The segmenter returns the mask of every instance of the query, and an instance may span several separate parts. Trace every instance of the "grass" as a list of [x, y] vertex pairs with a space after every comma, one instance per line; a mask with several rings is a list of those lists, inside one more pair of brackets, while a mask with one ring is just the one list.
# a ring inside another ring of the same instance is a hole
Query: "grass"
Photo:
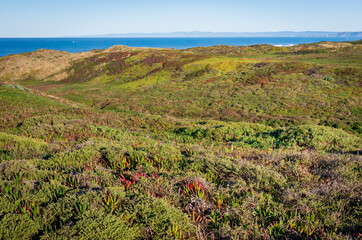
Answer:
[[[274, 48], [270, 46], [236, 47], [222, 46], [184, 50], [146, 50], [112, 53], [98, 52], [93, 56], [77, 60], [70, 65], [68, 78], [50, 82], [58, 87], [46, 90], [47, 83], [40, 80], [33, 80], [27, 84], [21, 80], [0, 87], [0, 239], [47, 239], [52, 238], [93, 239], [359, 239], [361, 235], [361, 209], [359, 185], [361, 181], [360, 70], [353, 62], [360, 52], [358, 43], [344, 48], [313, 44], [282, 48]], [[340, 54], [351, 55], [351, 60], [339, 62]], [[327, 59], [314, 64], [312, 57], [317, 56]]]

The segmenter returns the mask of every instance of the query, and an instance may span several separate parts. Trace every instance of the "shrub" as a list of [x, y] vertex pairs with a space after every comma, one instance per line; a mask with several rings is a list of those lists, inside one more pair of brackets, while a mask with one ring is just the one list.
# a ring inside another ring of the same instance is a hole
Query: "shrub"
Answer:
[[328, 127], [309, 125], [304, 126], [292, 127], [283, 131], [277, 132], [277, 137], [278, 145], [294, 145], [302, 147], [307, 147], [312, 148], [317, 150], [332, 151], [348, 151], [357, 150], [361, 145], [361, 140], [357, 137], [353, 135], [347, 133], [341, 130]]
[[13, 213], [8, 213], [10, 214], [6, 214], [1, 218], [0, 223], [0, 238], [3, 239], [30, 239], [35, 238], [37, 234], [41, 229], [41, 224], [38, 222], [31, 219], [26, 215], [15, 214]]
[[48, 144], [41, 140], [13, 135], [2, 132], [0, 132], [0, 160], [6, 160], [26, 158], [31, 158], [43, 156], [47, 153], [49, 149]]
[[172, 224], [175, 225], [185, 233], [190, 233], [192, 232], [189, 220], [186, 216], [181, 210], [169, 205], [166, 201], [162, 199], [158, 199], [151, 197], [140, 196], [136, 196], [134, 199], [124, 203], [125, 212], [136, 221], [143, 230], [143, 235], [148, 238], [155, 238], [159, 239], [167, 236], [169, 228]]

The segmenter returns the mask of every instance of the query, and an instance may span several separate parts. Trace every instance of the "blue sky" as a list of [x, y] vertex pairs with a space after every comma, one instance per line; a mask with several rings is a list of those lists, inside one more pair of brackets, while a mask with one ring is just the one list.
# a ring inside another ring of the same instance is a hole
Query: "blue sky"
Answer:
[[185, 0], [181, 1], [159, 0], [62, 0], [0, 0], [0, 37], [37, 37], [66, 36], [138, 32], [165, 32], [188, 31], [235, 32], [295, 31], [362, 31], [362, 0], [250, 0]]

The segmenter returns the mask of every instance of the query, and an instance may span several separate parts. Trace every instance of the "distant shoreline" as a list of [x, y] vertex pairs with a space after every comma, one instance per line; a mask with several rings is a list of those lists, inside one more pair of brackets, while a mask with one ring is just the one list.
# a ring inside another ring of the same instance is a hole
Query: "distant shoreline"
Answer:
[[197, 32], [183, 32], [161, 33], [135, 33], [113, 34], [89, 35], [79, 37], [147, 37], [194, 37], [198, 38], [209, 37], [267, 37], [328, 37], [362, 37], [362, 32], [335, 32], [313, 31], [309, 31], [295, 32], [291, 31], [269, 32], [239, 32], [241, 33], [235, 32], [201, 32], [195, 31]]
[[362, 38], [362, 31], [347, 31], [341, 32], [319, 31], [302, 31], [298, 32], [294, 31], [263, 32], [209, 32], [193, 31], [191, 32], [179, 32], [157, 33], [118, 33], [104, 34], [82, 35], [55, 36], [46, 36], [41, 37], [37, 36], [29, 37], [0, 37], [1, 38], [229, 38], [252, 37], [250, 38], [259, 37], [279, 37], [277, 38], [286, 37], [291, 37], [322, 38], [330, 38], [341, 37], [345, 38], [349, 37], [358, 38]]
[[123, 38], [111, 37], [102, 38], [100, 37], [64, 37], [60, 38], [0, 38], [0, 57], [28, 52], [35, 51], [39, 49], [46, 49], [64, 51], [71, 53], [86, 52], [96, 49], [106, 49], [115, 45], [123, 45], [131, 47], [167, 48], [180, 49], [186, 49], [196, 47], [207, 47], [219, 45], [240, 46], [245, 46], [267, 44], [277, 46], [292, 46], [300, 44], [316, 43], [324, 41], [337, 42], [361, 40], [362, 37], [275, 37], [182, 37], [151, 37], [147, 38], [143, 37], [131, 38], [133, 37], [121, 37]]

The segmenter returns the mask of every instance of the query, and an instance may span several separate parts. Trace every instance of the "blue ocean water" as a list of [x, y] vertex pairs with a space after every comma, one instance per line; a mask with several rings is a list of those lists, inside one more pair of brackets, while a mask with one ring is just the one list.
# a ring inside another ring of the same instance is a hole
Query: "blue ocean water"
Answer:
[[327, 37], [323, 38], [317, 37], [232, 37], [224, 38], [220, 37], [214, 38], [210, 37], [208, 38], [0, 38], [0, 57], [12, 54], [16, 54], [33, 51], [40, 49], [50, 49], [70, 52], [72, 53], [88, 51], [94, 49], [104, 49], [116, 45], [124, 45], [134, 47], [149, 47], [166, 48], [185, 49], [195, 47], [204, 46], [225, 45], [242, 46], [258, 44], [268, 44], [282, 46], [295, 45], [303, 43], [312, 43], [324, 41], [347, 41], [360, 40], [357, 38], [339, 38]]

